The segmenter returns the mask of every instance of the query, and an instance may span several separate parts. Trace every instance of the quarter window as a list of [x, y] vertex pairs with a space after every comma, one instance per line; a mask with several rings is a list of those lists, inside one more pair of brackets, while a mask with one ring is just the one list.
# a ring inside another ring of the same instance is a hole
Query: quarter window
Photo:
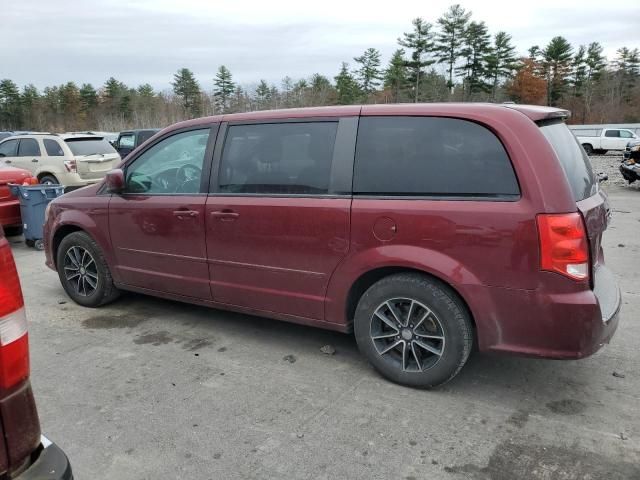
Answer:
[[176, 134], [161, 141], [142, 153], [126, 170], [126, 193], [157, 194], [190, 194], [199, 193], [206, 148], [209, 136], [210, 129], [200, 129]]
[[48, 156], [64, 156], [63, 150], [59, 143], [55, 140], [51, 139], [43, 139], [44, 146]]
[[8, 157], [12, 157], [16, 156], [17, 148], [18, 144], [18, 140], [8, 140], [0, 144], [0, 156]]
[[400, 196], [445, 196], [484, 197], [519, 196], [519, 188], [513, 168], [504, 147], [495, 135], [486, 128], [470, 121], [449, 118], [431, 117], [362, 117], [359, 124], [354, 174], [354, 194]]
[[229, 127], [222, 154], [219, 179], [220, 191], [226, 193], [281, 194], [290, 195], [310, 195], [325, 194], [329, 192], [330, 173], [338, 122], [315, 122], [301, 123], [294, 123], [239, 125]]
[[18, 157], [35, 156], [41, 156], [40, 148], [36, 140], [26, 138], [28, 139], [21, 139], [19, 144], [18, 151]]

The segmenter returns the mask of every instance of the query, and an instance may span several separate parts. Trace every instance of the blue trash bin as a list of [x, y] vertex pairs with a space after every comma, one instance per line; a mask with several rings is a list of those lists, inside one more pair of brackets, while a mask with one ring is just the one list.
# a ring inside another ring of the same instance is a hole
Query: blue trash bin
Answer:
[[64, 187], [60, 185], [31, 185], [27, 186], [10, 184], [9, 187], [12, 194], [20, 199], [20, 206], [23, 228], [23, 232], [27, 245], [32, 246], [39, 250], [44, 249], [43, 238], [43, 230], [45, 218], [45, 211], [48, 204], [54, 199], [64, 194]]

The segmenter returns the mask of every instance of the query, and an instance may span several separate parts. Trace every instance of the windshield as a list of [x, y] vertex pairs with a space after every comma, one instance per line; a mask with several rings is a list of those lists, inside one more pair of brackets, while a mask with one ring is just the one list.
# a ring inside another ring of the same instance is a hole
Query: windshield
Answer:
[[94, 155], [98, 154], [99, 155], [112, 154], [117, 153], [113, 147], [105, 140], [101, 138], [100, 139], [86, 138], [74, 139], [66, 139], [65, 141], [74, 155], [83, 156]]
[[560, 161], [576, 201], [580, 201], [595, 194], [597, 187], [597, 182], [595, 181], [590, 161], [588, 157], [580, 145], [575, 137], [563, 122], [560, 121], [540, 126], [541, 131], [553, 148]]

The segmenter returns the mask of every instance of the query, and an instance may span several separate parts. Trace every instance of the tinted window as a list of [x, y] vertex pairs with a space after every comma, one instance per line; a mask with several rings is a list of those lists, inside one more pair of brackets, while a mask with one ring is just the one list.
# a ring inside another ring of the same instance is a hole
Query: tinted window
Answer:
[[66, 144], [68, 145], [74, 155], [82, 156], [95, 155], [101, 155], [117, 153], [116, 152], [109, 142], [101, 138], [97, 139], [89, 138], [70, 138], [65, 140]]
[[294, 123], [241, 125], [229, 127], [222, 155], [219, 180], [221, 192], [238, 193], [283, 194], [328, 194], [332, 158], [338, 122], [317, 122], [315, 123]]
[[44, 139], [43, 142], [48, 156], [64, 156], [64, 153], [58, 141], [51, 139]]
[[156, 131], [149, 130], [145, 131], [138, 132], [138, 145], [142, 144], [143, 143], [154, 135], [155, 135]]
[[624, 130], [620, 130], [619, 133], [620, 133], [620, 137], [625, 138], [633, 138], [633, 134], [629, 131]]
[[519, 194], [518, 184], [511, 164], [505, 149], [496, 136], [487, 129], [475, 123], [458, 119], [427, 117], [362, 117], [359, 125], [354, 176], [354, 194], [461, 196], [515, 196]]
[[581, 147], [577, 140], [571, 133], [564, 123], [558, 122], [559, 123], [548, 124], [541, 127], [541, 131], [550, 143], [559, 159], [568, 181], [574, 197], [577, 202], [591, 196], [595, 193], [596, 185], [590, 162], [587, 155]]
[[141, 154], [126, 170], [126, 191], [130, 193], [163, 194], [188, 193], [198, 193], [200, 188], [204, 158], [209, 135], [209, 129], [202, 129], [176, 134], [161, 141]]
[[126, 134], [128, 135], [124, 135], [120, 136], [118, 143], [119, 148], [134, 148], [135, 144], [135, 135], [133, 134]]
[[620, 131], [618, 130], [606, 130], [605, 133], [605, 137], [620, 137]]
[[16, 156], [18, 140], [11, 139], [13, 140], [8, 140], [0, 144], [0, 155], [7, 157], [11, 157]]
[[21, 139], [19, 144], [18, 151], [18, 155], [23, 157], [28, 156], [40, 156], [41, 154], [39, 146], [35, 139]]

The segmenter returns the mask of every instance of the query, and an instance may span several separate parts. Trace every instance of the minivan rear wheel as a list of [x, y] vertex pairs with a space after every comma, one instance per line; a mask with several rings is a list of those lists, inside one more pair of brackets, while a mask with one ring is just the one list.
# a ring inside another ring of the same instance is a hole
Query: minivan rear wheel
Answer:
[[465, 364], [471, 351], [473, 342], [473, 330], [469, 315], [462, 301], [444, 284], [427, 276], [413, 273], [402, 273], [386, 277], [371, 286], [361, 298], [356, 309], [354, 324], [356, 340], [360, 350], [380, 373], [393, 382], [419, 388], [431, 388], [445, 383], [453, 378]]
[[109, 268], [99, 247], [91, 237], [84, 232], [73, 232], [62, 239], [57, 251], [56, 262], [59, 278], [64, 289], [74, 302], [87, 307], [97, 307], [108, 303], [116, 299], [119, 295], [119, 291], [114, 285]]

